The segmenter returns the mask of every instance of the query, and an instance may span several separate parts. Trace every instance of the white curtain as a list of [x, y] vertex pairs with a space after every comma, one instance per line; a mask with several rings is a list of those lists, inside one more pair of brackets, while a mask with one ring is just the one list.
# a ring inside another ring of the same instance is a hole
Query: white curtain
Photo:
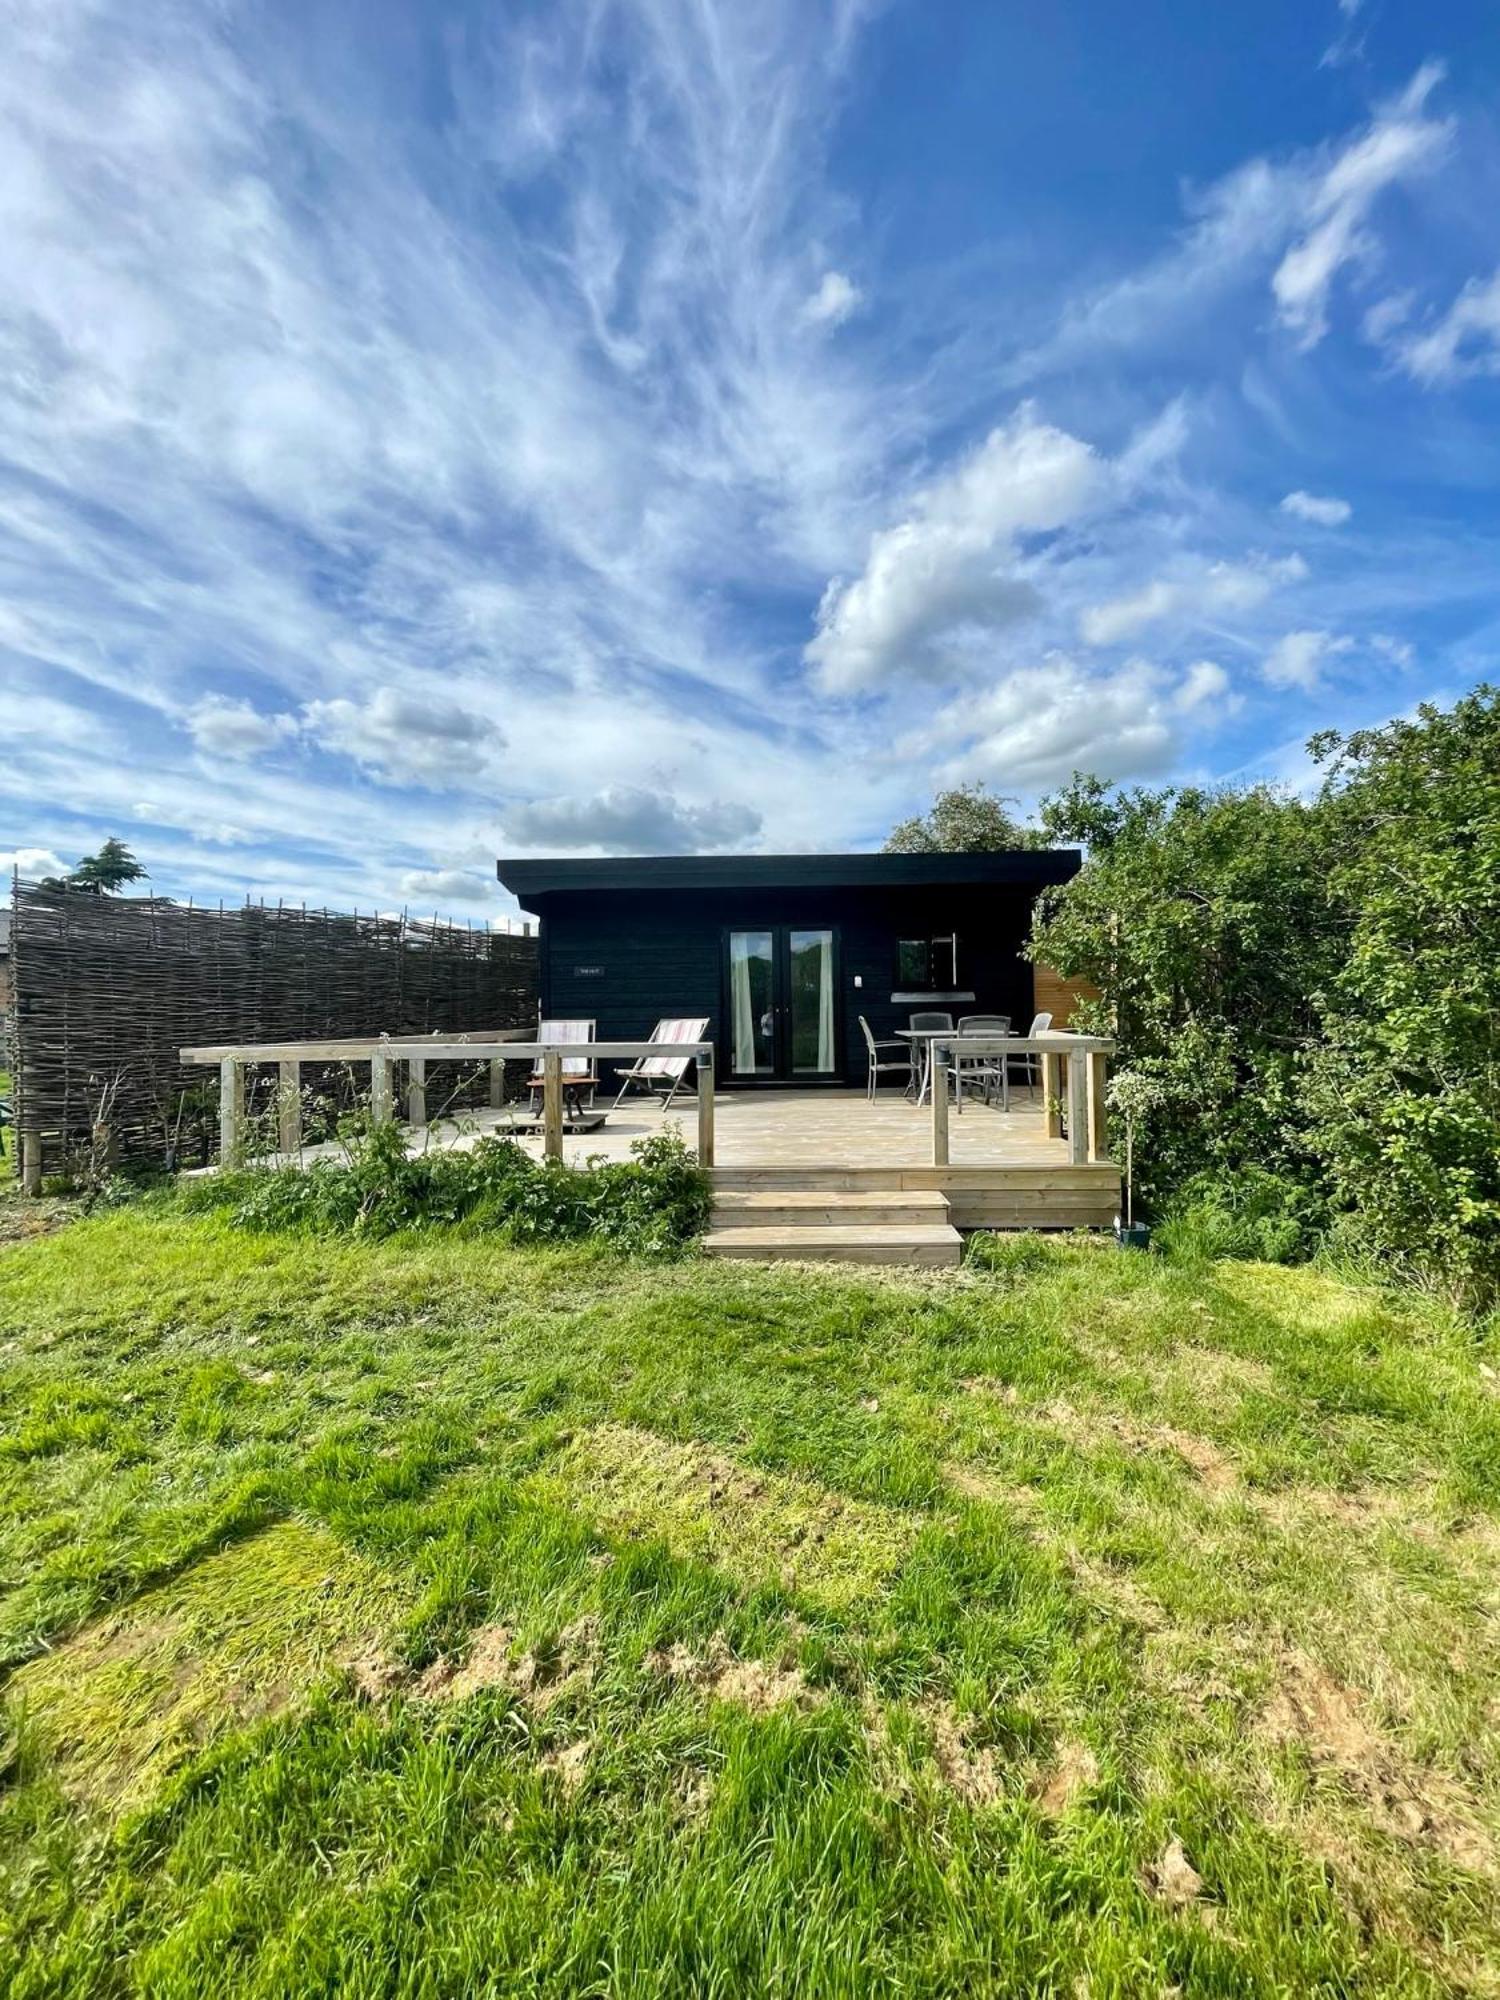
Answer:
[[731, 933], [731, 992], [735, 1071], [739, 1074], [754, 1074], [756, 1070], [755, 1028], [750, 976], [752, 938], [746, 934]]
[[822, 1071], [831, 1071], [834, 1067], [833, 990], [833, 955], [831, 934], [824, 934], [821, 940], [819, 983], [818, 1042], [818, 1068]]

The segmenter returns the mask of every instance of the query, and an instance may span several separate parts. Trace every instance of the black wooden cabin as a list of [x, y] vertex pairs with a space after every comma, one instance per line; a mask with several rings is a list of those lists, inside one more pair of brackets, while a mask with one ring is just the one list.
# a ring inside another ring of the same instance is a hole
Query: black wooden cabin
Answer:
[[1037, 892], [1074, 876], [1081, 860], [1074, 850], [1019, 850], [979, 854], [717, 855], [587, 859], [501, 859], [498, 878], [540, 922], [540, 993], [542, 1018], [592, 1018], [598, 1040], [645, 1038], [661, 1017], [707, 1017], [720, 1086], [863, 1083], [867, 1061], [859, 1015], [879, 1038], [906, 1024], [913, 1010], [1007, 1014], [1023, 1033], [1034, 1011], [1032, 968], [1022, 954]]

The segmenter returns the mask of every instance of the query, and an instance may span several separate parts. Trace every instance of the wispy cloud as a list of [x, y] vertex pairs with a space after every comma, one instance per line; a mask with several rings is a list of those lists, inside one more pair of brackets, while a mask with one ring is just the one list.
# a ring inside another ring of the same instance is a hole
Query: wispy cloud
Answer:
[[1445, 75], [1442, 64], [1425, 63], [1398, 98], [1381, 110], [1367, 130], [1337, 153], [1311, 189], [1306, 202], [1308, 226], [1278, 264], [1271, 283], [1279, 315], [1304, 348], [1316, 344], [1327, 331], [1330, 294], [1339, 272], [1349, 264], [1372, 258], [1377, 248], [1367, 222], [1378, 198], [1391, 186], [1431, 168], [1451, 139], [1452, 123], [1425, 116], [1425, 103]]

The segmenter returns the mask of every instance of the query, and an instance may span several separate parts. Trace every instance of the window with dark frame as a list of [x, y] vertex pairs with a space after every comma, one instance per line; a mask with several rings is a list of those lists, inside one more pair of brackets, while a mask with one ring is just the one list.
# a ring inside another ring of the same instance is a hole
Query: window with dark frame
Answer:
[[958, 987], [958, 939], [956, 933], [936, 938], [900, 939], [897, 946], [896, 982], [898, 990], [921, 992], [955, 991]]

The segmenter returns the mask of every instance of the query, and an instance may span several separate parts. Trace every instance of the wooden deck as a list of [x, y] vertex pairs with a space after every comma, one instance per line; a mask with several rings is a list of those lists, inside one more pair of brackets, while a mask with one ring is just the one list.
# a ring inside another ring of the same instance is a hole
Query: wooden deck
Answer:
[[[719, 1191], [808, 1192], [938, 1191], [947, 1197], [952, 1222], [959, 1228], [1110, 1227], [1119, 1205], [1119, 1170], [1111, 1160], [1072, 1164], [1065, 1139], [1048, 1136], [1039, 1090], [1014, 1089], [1009, 1113], [972, 1100], [950, 1114], [950, 1164], [930, 1166], [932, 1113], [890, 1090], [872, 1104], [861, 1091], [828, 1089], [719, 1092], [716, 1102], [715, 1186]], [[597, 1132], [563, 1134], [563, 1158], [573, 1162], [627, 1159], [634, 1140], [675, 1124], [691, 1146], [696, 1115], [691, 1096], [681, 1096], [668, 1113], [644, 1097], [628, 1097]], [[479, 1136], [512, 1131], [511, 1113], [481, 1109], [454, 1123], [433, 1123], [430, 1144], [467, 1147]], [[541, 1135], [522, 1131], [517, 1142], [540, 1157]]]
[[[860, 1090], [825, 1088], [715, 1091], [712, 1043], [690, 1045], [699, 1093], [665, 1112], [654, 1098], [635, 1096], [616, 1109], [605, 1096], [586, 1119], [568, 1106], [562, 1062], [573, 1046], [517, 1040], [517, 1030], [490, 1034], [183, 1049], [182, 1059], [220, 1067], [220, 1160], [244, 1160], [255, 1140], [244, 1119], [247, 1069], [277, 1064], [276, 1122], [282, 1164], [307, 1164], [338, 1149], [301, 1145], [301, 1066], [306, 1063], [369, 1064], [371, 1116], [385, 1122], [406, 1111], [408, 1147], [466, 1148], [487, 1135], [506, 1135], [537, 1155], [584, 1164], [628, 1159], [634, 1141], [671, 1125], [680, 1130], [712, 1174], [716, 1220], [704, 1243], [711, 1255], [847, 1257], [864, 1261], [951, 1263], [960, 1255], [960, 1229], [1104, 1229], [1119, 1210], [1120, 1173], [1106, 1152], [1105, 1080], [1111, 1040], [1054, 1031], [1035, 1037], [967, 1035], [964, 1052], [977, 1060], [1030, 1058], [1043, 1074], [1040, 1087], [1014, 1087], [1006, 1110], [972, 1096], [961, 1105], [940, 1089], [925, 1107], [892, 1089], [872, 1100]], [[488, 1068], [490, 1105], [450, 1119], [442, 1114], [436, 1065], [456, 1062]], [[541, 1108], [504, 1103], [505, 1062], [541, 1067]], [[664, 1043], [592, 1043], [596, 1062], [656, 1055]]]

